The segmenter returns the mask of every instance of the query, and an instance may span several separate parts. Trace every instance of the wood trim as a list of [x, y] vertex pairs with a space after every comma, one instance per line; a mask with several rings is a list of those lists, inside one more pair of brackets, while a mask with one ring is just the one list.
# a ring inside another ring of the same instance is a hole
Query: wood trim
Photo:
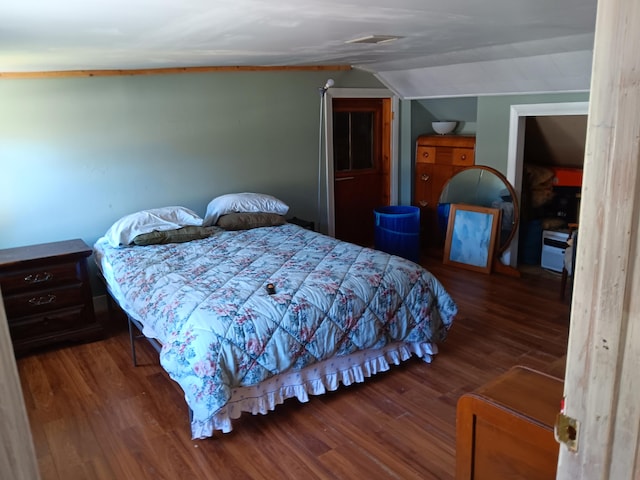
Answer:
[[11, 478], [17, 480], [40, 479], [31, 433], [16, 365], [3, 302], [0, 291], [0, 390], [2, 394], [2, 408], [0, 408], [0, 439], [1, 443], [0, 456], [3, 478]]
[[598, 4], [591, 89], [580, 218], [580, 240], [577, 251], [565, 390], [567, 415], [579, 421], [577, 453], [561, 446], [558, 479], [588, 478], [615, 479], [640, 478], [640, 452], [638, 448], [640, 428], [640, 378], [637, 373], [640, 366], [640, 242], [638, 215], [640, 207], [640, 147], [637, 136], [640, 129], [640, 86], [638, 79], [640, 64], [637, 47], [640, 42], [640, 29], [633, 27], [640, 22], [640, 11], [634, 3], [623, 0], [612, 0]]
[[0, 79], [23, 79], [46, 78], [89, 77], [124, 76], [157, 75], [195, 73], [222, 72], [270, 71], [348, 71], [353, 68], [349, 65], [319, 65], [315, 66], [212, 66], [190, 67], [179, 67], [148, 69], [120, 69], [86, 70], [52, 71], [24, 72], [0, 72]]
[[384, 178], [383, 183], [383, 197], [385, 205], [391, 205], [391, 162], [392, 150], [391, 146], [392, 142], [392, 134], [393, 110], [390, 98], [382, 98], [382, 105], [383, 109], [382, 128], [382, 173]]

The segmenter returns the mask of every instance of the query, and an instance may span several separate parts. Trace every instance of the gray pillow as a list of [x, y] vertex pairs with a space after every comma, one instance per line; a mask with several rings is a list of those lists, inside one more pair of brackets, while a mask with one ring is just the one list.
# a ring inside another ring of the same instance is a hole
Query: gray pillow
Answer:
[[285, 216], [273, 213], [248, 213], [245, 212], [241, 213], [233, 213], [220, 216], [217, 222], [217, 226], [224, 228], [226, 230], [243, 230], [261, 227], [277, 226], [286, 224]]
[[141, 246], [160, 244], [179, 243], [187, 242], [193, 240], [205, 238], [210, 236], [215, 232], [215, 228], [211, 227], [191, 226], [186, 226], [178, 229], [161, 231], [155, 231], [148, 233], [137, 235], [133, 240], [133, 244]]

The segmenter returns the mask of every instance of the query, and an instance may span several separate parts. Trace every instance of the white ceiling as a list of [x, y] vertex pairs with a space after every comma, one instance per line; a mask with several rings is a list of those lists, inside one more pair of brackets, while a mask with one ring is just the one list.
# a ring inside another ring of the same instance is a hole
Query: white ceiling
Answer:
[[[571, 91], [588, 89], [597, 0], [398, 0], [392, 1], [370, 0], [14, 0], [0, 3], [0, 73], [19, 72], [110, 69], [137, 69], [200, 66], [297, 66], [346, 64], [372, 72], [385, 84], [405, 98], [490, 93], [498, 87], [490, 85], [498, 80], [500, 91]], [[371, 35], [394, 35], [402, 38], [383, 44], [348, 44], [344, 42]]]

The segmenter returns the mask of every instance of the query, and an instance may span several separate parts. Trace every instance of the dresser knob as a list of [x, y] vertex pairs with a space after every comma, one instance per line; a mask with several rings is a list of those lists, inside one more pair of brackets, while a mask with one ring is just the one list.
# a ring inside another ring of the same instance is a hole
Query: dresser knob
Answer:
[[52, 294], [48, 294], [50, 295], [38, 297], [34, 297], [29, 300], [29, 303], [34, 306], [46, 305], [55, 302], [56, 298], [56, 296]]
[[428, 202], [423, 200], [418, 202], [421, 207], [425, 207], [428, 206]]
[[466, 160], [466, 154], [462, 154], [461, 157], [462, 160]]
[[429, 156], [429, 152], [423, 152], [423, 156], [424, 158], [428, 158]]
[[431, 177], [427, 174], [422, 174], [421, 176], [421, 180], [426, 181], [428, 181], [430, 178]]
[[41, 283], [46, 282], [52, 279], [53, 277], [50, 273], [45, 271], [45, 272], [35, 274], [35, 275], [31, 274], [24, 277], [24, 281], [31, 284]]

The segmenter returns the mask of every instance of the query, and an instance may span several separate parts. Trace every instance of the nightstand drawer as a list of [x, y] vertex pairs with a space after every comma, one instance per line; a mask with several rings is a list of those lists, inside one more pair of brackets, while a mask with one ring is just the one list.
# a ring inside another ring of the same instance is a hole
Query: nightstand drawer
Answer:
[[82, 327], [86, 312], [84, 306], [79, 306], [49, 313], [45, 315], [36, 315], [22, 318], [9, 324], [10, 335], [14, 341], [18, 341], [26, 339], [33, 339], [45, 335], [49, 335], [53, 333], [60, 335], [66, 331]]
[[9, 324], [16, 318], [44, 312], [49, 312], [63, 308], [84, 304], [83, 291], [74, 285], [70, 287], [28, 292], [4, 296], [4, 302]]
[[0, 274], [0, 285], [5, 296], [13, 293], [27, 290], [32, 291], [43, 289], [49, 289], [53, 287], [82, 282], [77, 267], [77, 262], [71, 262], [67, 263], [54, 264], [42, 267], [22, 270], [18, 272], [11, 272], [4, 274]]

